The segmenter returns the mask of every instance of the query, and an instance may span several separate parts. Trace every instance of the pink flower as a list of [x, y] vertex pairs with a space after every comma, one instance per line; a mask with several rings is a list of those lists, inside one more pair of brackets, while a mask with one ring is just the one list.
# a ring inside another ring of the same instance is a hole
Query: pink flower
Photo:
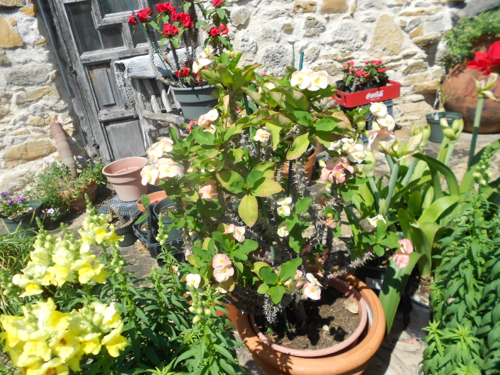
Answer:
[[217, 27], [212, 27], [209, 32], [209, 34], [213, 37], [218, 36], [222, 33], [221, 32]]
[[267, 131], [262, 129], [258, 129], [255, 136], [254, 135], [254, 140], [260, 142], [266, 142], [268, 141], [270, 137], [270, 133]]
[[401, 245], [401, 249], [403, 253], [407, 254], [411, 254], [414, 250], [413, 246], [410, 240], [406, 239], [402, 239], [398, 241]]
[[193, 120], [191, 120], [188, 125], [187, 131], [189, 132], [187, 133], [191, 133], [193, 125], [198, 125], [198, 122]]
[[365, 71], [363, 70], [359, 70], [356, 72], [356, 76], [360, 77], [364, 75], [365, 73]]
[[354, 66], [354, 61], [351, 61], [346, 64], [348, 64], [352, 66]]
[[226, 25], [221, 25], [219, 28], [220, 33], [223, 35], [228, 34], [229, 30]]
[[128, 24], [131, 25], [136, 25], [138, 23], [136, 17], [134, 15], [130, 15], [129, 18]]
[[179, 29], [175, 26], [172, 25], [168, 23], [166, 24], [164, 24], [163, 33], [165, 35], [169, 38], [179, 34]]
[[303, 294], [305, 298], [309, 298], [313, 300], [320, 300], [321, 296], [321, 288], [318, 284], [309, 282], [304, 285], [303, 292]]
[[207, 184], [199, 188], [199, 192], [200, 198], [209, 201], [213, 201], [213, 200], [218, 194], [217, 186], [215, 181], [213, 180], [206, 180]]
[[405, 267], [409, 264], [410, 260], [410, 256], [407, 254], [402, 253], [398, 253], [394, 256], [393, 260], [397, 265], [400, 269]]
[[198, 288], [201, 281], [201, 276], [198, 274], [188, 274], [186, 277], [186, 281], [188, 286], [191, 285], [195, 288]]
[[336, 223], [334, 219], [333, 218], [329, 218], [325, 221], [325, 225], [333, 229], [337, 228], [336, 227]]
[[312, 244], [308, 244], [302, 249], [301, 256], [305, 255], [305, 253], [310, 253], [312, 250]]
[[325, 167], [324, 167], [321, 172], [320, 180], [326, 182], [328, 181], [332, 183], [334, 182], [334, 175], [333, 169], [332, 169]]
[[213, 274], [217, 282], [222, 283], [227, 281], [230, 277], [234, 275], [234, 268], [229, 266], [224, 266], [226, 267], [219, 267], [214, 269]]
[[137, 17], [138, 17], [140, 22], [144, 23], [144, 22], [148, 21], [153, 12], [150, 8], [145, 8], [137, 12]]
[[225, 0], [213, 0], [212, 3], [213, 6], [216, 7], [222, 4]]
[[378, 143], [382, 141], [387, 142], [392, 142], [396, 137], [394, 133], [389, 131], [385, 128], [381, 128], [380, 130], [372, 130], [368, 132], [368, 141], [369, 139], [368, 147], [373, 153], [378, 152]]
[[236, 226], [233, 224], [229, 224], [224, 233], [225, 234], [232, 234], [234, 239], [239, 242], [244, 242], [245, 238], [244, 234], [246, 230], [244, 226]]
[[338, 184], [345, 182], [346, 178], [346, 176], [343, 170], [342, 166], [339, 165], [335, 167], [332, 172], [333, 172], [333, 176], [335, 179], [335, 183]]
[[232, 263], [229, 257], [225, 254], [218, 254], [216, 255], [215, 255], [212, 261], [212, 266], [214, 269], [222, 267], [231, 267], [232, 265]]
[[179, 175], [180, 173], [180, 169], [179, 165], [172, 160], [167, 158], [162, 158], [158, 160], [157, 164], [159, 172], [159, 178], [162, 179], [168, 178], [172, 178]]

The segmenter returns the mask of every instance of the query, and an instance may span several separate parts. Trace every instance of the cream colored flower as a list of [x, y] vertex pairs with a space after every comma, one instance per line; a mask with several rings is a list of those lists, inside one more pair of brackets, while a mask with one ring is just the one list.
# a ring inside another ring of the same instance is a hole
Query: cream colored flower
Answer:
[[239, 242], [244, 242], [245, 238], [245, 234], [246, 230], [244, 226], [236, 226], [233, 224], [229, 224], [224, 233], [227, 234], [232, 234], [234, 239]]
[[310, 74], [310, 84], [308, 88], [309, 91], [317, 91], [320, 89], [325, 89], [328, 85], [328, 73], [325, 71], [319, 71]]
[[200, 54], [200, 57], [204, 58], [208, 58], [213, 55], [214, 49], [212, 46], [209, 45], [205, 47]]
[[157, 185], [158, 181], [159, 174], [159, 170], [154, 166], [148, 165], [144, 167], [143, 168], [140, 174], [142, 178], [142, 179], [141, 183], [144, 185], [148, 184], [148, 183], [152, 185]]
[[380, 126], [387, 129], [388, 131], [392, 131], [395, 127], [395, 121], [393, 117], [389, 115], [385, 115], [387, 116], [377, 118], [376, 121]]
[[157, 167], [158, 165], [159, 177], [161, 179], [174, 177], [180, 174], [180, 168], [178, 164], [172, 160], [167, 158], [163, 158], [159, 160], [158, 159]]
[[321, 288], [318, 284], [312, 283], [306, 283], [303, 288], [303, 294], [305, 298], [308, 298], [314, 300], [320, 300], [321, 298]]
[[270, 137], [270, 133], [267, 131], [262, 129], [258, 129], [255, 136], [254, 135], [254, 140], [260, 142], [266, 142], [268, 141]]
[[292, 74], [290, 82], [292, 86], [297, 86], [302, 90], [308, 88], [311, 82], [311, 78], [308, 72], [306, 71], [296, 71]]
[[290, 234], [288, 230], [287, 229], [287, 224], [286, 222], [282, 222], [279, 226], [277, 232], [277, 234], [281, 237], [285, 237], [289, 235]]
[[218, 119], [219, 115], [218, 111], [215, 109], [213, 109], [204, 115], [206, 119], [207, 119], [213, 123], [214, 122]]
[[277, 213], [280, 215], [285, 216], [289, 216], [291, 212], [290, 206], [286, 205], [283, 205], [277, 208]]
[[198, 274], [188, 274], [186, 277], [186, 282], [188, 286], [192, 285], [194, 288], [198, 288], [201, 281], [201, 276]]
[[193, 62], [193, 66], [192, 66], [194, 74], [195, 73], [197, 73], [206, 66], [207, 66], [213, 63], [213, 60], [212, 60], [208, 58], [199, 58]]
[[360, 144], [355, 144], [357, 145], [354, 145], [352, 150], [349, 154], [348, 157], [351, 162], [360, 163], [365, 159], [367, 155], [365, 151], [364, 146]]
[[384, 104], [380, 102], [376, 103], [372, 103], [370, 107], [370, 110], [373, 115], [377, 117], [383, 117], [387, 115], [387, 106]]

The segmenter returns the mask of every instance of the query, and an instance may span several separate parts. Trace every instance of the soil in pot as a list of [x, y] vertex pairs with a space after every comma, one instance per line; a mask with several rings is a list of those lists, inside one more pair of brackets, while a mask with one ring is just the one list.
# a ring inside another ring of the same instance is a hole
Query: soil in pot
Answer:
[[353, 313], [346, 308], [346, 301], [350, 301], [344, 294], [333, 288], [327, 288], [322, 293], [321, 300], [317, 301], [311, 300], [306, 300], [304, 304], [307, 320], [301, 323], [294, 312], [294, 307], [291, 305], [285, 309], [289, 327], [287, 330], [285, 319], [281, 318], [274, 324], [270, 325], [263, 314], [255, 317], [259, 329], [272, 341], [282, 346], [293, 349], [304, 350], [317, 350], [331, 347], [346, 340], [358, 327], [360, 323], [360, 318], [357, 312]]
[[133, 231], [132, 226], [135, 220], [134, 216], [114, 216], [109, 223], [114, 225], [116, 230], [116, 235], [123, 236], [123, 240], [118, 244], [121, 247], [125, 247], [130, 246], [135, 243], [137, 238]]

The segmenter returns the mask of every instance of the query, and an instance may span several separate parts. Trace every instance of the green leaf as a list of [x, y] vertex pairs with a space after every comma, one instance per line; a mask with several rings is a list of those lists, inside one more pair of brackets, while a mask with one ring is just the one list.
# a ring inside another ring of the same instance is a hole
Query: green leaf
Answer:
[[316, 124], [316, 130], [321, 131], [330, 132], [336, 128], [336, 123], [334, 120], [328, 119], [320, 119]]
[[302, 263], [302, 258], [297, 258], [295, 259], [284, 263], [280, 266], [279, 277], [280, 278], [282, 282], [286, 282], [289, 279], [294, 276], [298, 268]]
[[274, 269], [268, 266], [264, 267], [262, 267], [259, 272], [259, 274], [263, 281], [267, 284], [271, 286], [275, 285], [278, 283], [279, 279], [278, 275], [275, 273]]
[[264, 181], [263, 172], [255, 170], [252, 170], [247, 177], [247, 184], [254, 188], [260, 184]]
[[306, 151], [310, 143], [309, 140], [309, 134], [302, 134], [294, 140], [293, 144], [291, 148], [288, 152], [286, 156], [287, 161], [288, 160], [293, 160], [298, 158], [303, 155]]
[[281, 185], [277, 182], [274, 180], [270, 178], [265, 178], [261, 181], [260, 179], [257, 185], [253, 187], [252, 192], [255, 196], [264, 197], [269, 197], [282, 191], [283, 189]]
[[456, 204], [460, 199], [460, 195], [453, 195], [449, 196], [445, 196], [438, 199], [429, 206], [423, 213], [418, 220], [419, 223], [429, 222], [433, 223], [437, 223], [442, 214]]
[[263, 121], [270, 123], [270, 124], [278, 126], [282, 128], [289, 129], [292, 125], [292, 124], [291, 120], [282, 114], [280, 113], [276, 113], [263, 119]]
[[291, 87], [281, 86], [277, 89], [284, 94], [286, 98], [286, 102], [292, 106], [301, 110], [306, 111], [309, 109], [309, 101], [305, 95], [301, 92]]
[[242, 149], [234, 149], [230, 151], [228, 157], [229, 155], [230, 160], [231, 160], [237, 163], [240, 162], [244, 154], [244, 150]]
[[271, 142], [273, 150], [276, 150], [280, 142], [281, 138], [280, 133], [283, 128], [279, 126], [271, 124], [272, 123], [266, 123], [266, 128], [270, 131], [271, 135]]
[[385, 255], [385, 251], [383, 247], [377, 244], [377, 245], [372, 246], [375, 253], [378, 257], [381, 257]]
[[263, 176], [269, 178], [270, 178], [274, 177], [274, 173], [276, 166], [277, 165], [273, 162], [264, 162], [256, 165], [253, 169], [253, 171], [259, 171], [263, 172]]
[[258, 204], [257, 200], [254, 196], [250, 195], [245, 195], [241, 201], [238, 210], [238, 212], [242, 220], [250, 227], [254, 225], [257, 220], [258, 216]]
[[236, 194], [243, 192], [243, 188], [245, 184], [244, 178], [236, 172], [229, 170], [224, 170], [216, 173], [217, 180], [222, 184], [224, 188], [233, 193]]
[[257, 293], [261, 294], [265, 294], [269, 291], [269, 287], [270, 288], [268, 284], [264, 283], [260, 285], [257, 290]]
[[300, 253], [304, 245], [305, 241], [305, 240], [302, 236], [302, 232], [293, 231], [291, 233], [290, 231], [289, 241], [289, 245], [296, 253]]
[[198, 131], [192, 133], [195, 140], [204, 145], [214, 145], [215, 143], [215, 136], [209, 132]]
[[300, 200], [295, 204], [294, 211], [296, 214], [300, 214], [308, 210], [312, 202], [312, 198], [308, 197]]
[[231, 87], [230, 86], [234, 81], [230, 71], [229, 71], [227, 66], [224, 64], [218, 64], [215, 69], [216, 69], [219, 74], [220, 77], [223, 85], [227, 87]]
[[263, 100], [261, 95], [257, 92], [250, 89], [246, 87], [242, 86], [241, 89], [242, 90], [258, 105], [262, 107], [267, 107], [267, 103]]
[[274, 286], [269, 289], [268, 293], [272, 300], [275, 305], [279, 303], [282, 299], [284, 294], [285, 294], [285, 288], [282, 286]]

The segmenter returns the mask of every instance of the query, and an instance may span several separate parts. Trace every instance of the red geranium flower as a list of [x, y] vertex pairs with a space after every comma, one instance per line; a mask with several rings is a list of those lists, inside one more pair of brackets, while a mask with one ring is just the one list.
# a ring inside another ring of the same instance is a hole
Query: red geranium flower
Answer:
[[363, 70], [359, 70], [356, 72], [356, 76], [360, 77], [364, 75], [366, 72]]
[[180, 21], [181, 16], [179, 16], [183, 13], [176, 13], [175, 11], [171, 13], [172, 21], [175, 22]]
[[222, 4], [225, 0], [213, 0], [212, 3], [214, 7], [216, 7]]
[[491, 68], [495, 66], [500, 65], [500, 41], [497, 41], [490, 46], [487, 53], [475, 52], [475, 59], [468, 62], [467, 68], [472, 69], [476, 69], [484, 73], [482, 75], [487, 75], [491, 73]]
[[379, 68], [376, 70], [380, 73], [382, 73], [386, 71], [388, 69], [384, 68]]
[[165, 24], [163, 30], [163, 34], [170, 38], [171, 37], [179, 34], [179, 29], [171, 24]]
[[221, 31], [216, 27], [212, 27], [209, 32], [212, 37], [219, 36]]
[[149, 20], [150, 16], [154, 13], [153, 12], [150, 8], [145, 8], [137, 12], [137, 17], [138, 17], [140, 22], [143, 23]]
[[136, 18], [135, 15], [134, 16], [133, 14], [129, 16], [129, 19], [128, 24], [131, 25], [136, 25], [138, 23]]
[[183, 67], [180, 72], [182, 76], [186, 77], [187, 76], [189, 75], [189, 68], [185, 67]]
[[190, 15], [186, 13], [181, 13], [177, 14], [180, 16], [180, 21], [181, 21], [183, 26], [187, 28], [192, 27], [194, 26], [194, 22], [192, 20]]
[[181, 73], [180, 71], [176, 71], [174, 74], [176, 77], [180, 77]]
[[230, 31], [229, 30], [226, 25], [221, 25], [219, 28], [220, 33], [225, 35], [226, 34]]
[[158, 13], [166, 13], [168, 10], [168, 6], [167, 8], [166, 3], [158, 3], [156, 8]]

